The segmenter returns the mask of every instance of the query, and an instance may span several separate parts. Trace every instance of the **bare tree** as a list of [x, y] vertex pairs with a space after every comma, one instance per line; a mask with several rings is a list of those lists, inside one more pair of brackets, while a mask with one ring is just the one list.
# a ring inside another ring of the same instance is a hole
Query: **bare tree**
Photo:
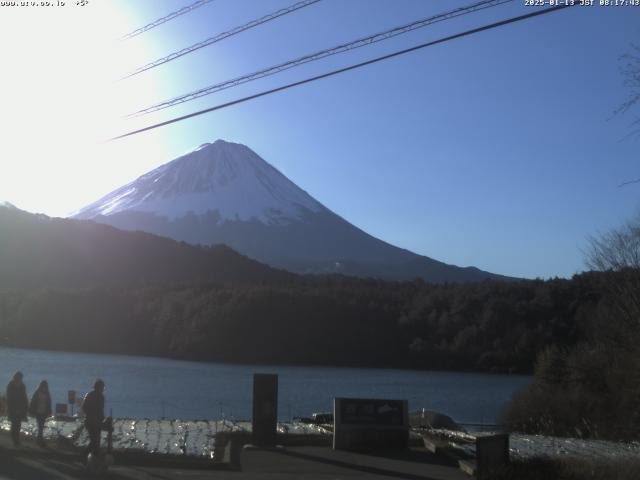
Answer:
[[640, 214], [631, 220], [626, 222], [622, 227], [614, 229], [608, 232], [590, 238], [590, 247], [587, 253], [586, 263], [590, 269], [600, 271], [614, 271], [618, 272], [627, 269], [640, 269]]
[[[621, 114], [628, 113], [640, 104], [640, 45], [631, 45], [631, 51], [619, 58], [622, 64], [620, 70], [624, 80], [624, 86], [628, 88], [628, 94], [625, 100], [615, 112], [617, 114]], [[631, 124], [635, 127], [640, 127], [640, 117], [636, 117]], [[640, 133], [640, 130], [636, 130], [636, 133]]]
[[608, 303], [611, 309], [610, 314], [604, 320], [607, 325], [606, 329], [615, 337], [618, 344], [624, 344], [633, 349], [637, 349], [637, 340], [640, 335], [640, 213], [620, 227], [599, 235], [590, 238], [590, 246], [586, 254], [586, 264], [590, 269], [610, 274], [606, 279], [606, 286], [609, 293]]
[[[614, 112], [614, 114], [624, 114], [633, 112], [634, 116], [630, 126], [631, 130], [628, 136], [640, 135], [640, 117], [636, 114], [635, 110], [640, 104], [640, 46], [636, 44], [632, 44], [629, 52], [620, 57], [621, 66], [620, 67], [620, 72], [623, 78], [623, 83], [627, 90], [627, 96], [625, 100]], [[640, 183], [640, 178], [621, 183], [619, 187], [625, 186], [631, 184]]]

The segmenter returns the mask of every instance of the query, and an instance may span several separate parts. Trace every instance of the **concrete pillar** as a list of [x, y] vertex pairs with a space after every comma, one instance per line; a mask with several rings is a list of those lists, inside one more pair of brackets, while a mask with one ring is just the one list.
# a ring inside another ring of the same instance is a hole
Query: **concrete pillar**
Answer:
[[277, 425], [278, 389], [278, 375], [272, 374], [254, 374], [253, 393], [252, 441], [255, 445], [264, 446], [274, 446], [276, 441]]
[[497, 434], [495, 435], [478, 436], [476, 439], [476, 458], [477, 478], [480, 480], [491, 478], [493, 472], [509, 463], [509, 434]]

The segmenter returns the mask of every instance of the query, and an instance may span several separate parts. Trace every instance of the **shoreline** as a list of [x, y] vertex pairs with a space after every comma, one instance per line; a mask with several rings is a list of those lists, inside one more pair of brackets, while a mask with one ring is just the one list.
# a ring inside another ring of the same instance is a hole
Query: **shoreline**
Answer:
[[[251, 434], [251, 420], [203, 420], [114, 418], [113, 447], [115, 452], [136, 454], [207, 459], [214, 459], [215, 436], [220, 433]], [[640, 442], [618, 442], [603, 440], [592, 440], [511, 433], [510, 438], [511, 457], [515, 459], [527, 459], [541, 456], [565, 458], [572, 457], [618, 459], [640, 456]], [[47, 442], [63, 443], [78, 451], [89, 443], [81, 418], [62, 420], [51, 418], [46, 421], [44, 435]], [[293, 422], [278, 422], [277, 429], [279, 435], [294, 437], [303, 437], [330, 444], [332, 433], [330, 426]], [[438, 436], [458, 448], [471, 455], [475, 454], [473, 443], [476, 436], [483, 433], [459, 432], [443, 429], [430, 429], [424, 430], [412, 428], [411, 437], [413, 442], [421, 442], [423, 432]], [[37, 430], [35, 419], [23, 423], [21, 432], [23, 436], [33, 439]], [[0, 417], [0, 432], [7, 436], [10, 425], [6, 417]], [[106, 432], [102, 432], [102, 444], [106, 445]]]
[[[215, 436], [220, 433], [251, 433], [251, 422], [243, 420], [202, 420], [114, 418], [113, 445], [114, 451], [137, 451], [150, 454], [173, 455], [201, 458], [213, 458], [215, 445]], [[81, 418], [67, 419], [58, 419], [51, 417], [46, 422], [44, 432], [45, 442], [56, 442], [61, 439], [68, 446], [80, 449], [88, 445], [89, 440]], [[332, 432], [320, 426], [296, 422], [278, 422], [278, 434], [287, 435], [302, 435], [329, 438]], [[36, 438], [37, 428], [34, 418], [22, 423], [21, 435], [28, 438]], [[6, 417], [0, 417], [0, 431], [8, 433], [10, 424]], [[107, 433], [102, 431], [102, 446], [106, 445]]]
[[81, 350], [64, 350], [0, 344], [1, 349], [25, 351], [37, 351], [51, 353], [87, 355], [114, 356], [136, 358], [142, 358], [199, 364], [229, 366], [255, 367], [255, 369], [276, 368], [280, 367], [295, 368], [325, 368], [369, 370], [410, 371], [449, 374], [481, 374], [501, 376], [526, 377], [533, 378], [533, 371], [525, 372], [467, 369], [436, 369], [414, 368], [410, 366], [379, 366], [352, 364], [308, 363], [270, 363], [258, 364], [254, 362], [211, 360], [202, 360], [169, 356], [108, 352], [101, 352]]

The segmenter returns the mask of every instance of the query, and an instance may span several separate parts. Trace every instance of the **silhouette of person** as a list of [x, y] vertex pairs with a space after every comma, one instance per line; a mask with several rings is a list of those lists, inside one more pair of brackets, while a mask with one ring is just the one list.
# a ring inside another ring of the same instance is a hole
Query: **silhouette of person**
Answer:
[[17, 371], [7, 386], [6, 390], [7, 408], [8, 417], [11, 423], [11, 435], [14, 447], [20, 446], [20, 434], [21, 424], [26, 418], [28, 407], [28, 400], [26, 392], [26, 388], [22, 380], [23, 376], [22, 372]]
[[43, 432], [46, 418], [52, 414], [51, 399], [47, 380], [42, 380], [32, 396], [29, 406], [29, 414], [36, 418], [38, 429], [37, 444], [44, 448], [44, 443]]
[[96, 456], [99, 452], [101, 436], [101, 432], [104, 420], [104, 393], [105, 384], [101, 379], [97, 379], [94, 385], [94, 389], [87, 394], [84, 399], [81, 407], [85, 417], [85, 426], [89, 436], [90, 442], [85, 453], [92, 453]]

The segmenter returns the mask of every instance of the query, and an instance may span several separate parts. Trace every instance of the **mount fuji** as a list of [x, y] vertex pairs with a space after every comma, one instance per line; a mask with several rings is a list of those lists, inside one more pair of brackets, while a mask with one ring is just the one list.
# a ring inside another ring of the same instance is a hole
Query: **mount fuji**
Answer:
[[507, 278], [471, 267], [463, 268], [443, 263], [394, 246], [376, 238], [359, 229], [325, 207], [246, 146], [217, 139], [214, 143], [204, 145], [145, 174], [75, 213], [72, 218], [92, 220], [126, 230], [140, 230], [194, 244], [226, 244], [241, 253], [261, 262], [297, 273], [332, 273], [397, 280], [407, 280], [419, 277], [433, 282], [456, 281], [463, 282]]

